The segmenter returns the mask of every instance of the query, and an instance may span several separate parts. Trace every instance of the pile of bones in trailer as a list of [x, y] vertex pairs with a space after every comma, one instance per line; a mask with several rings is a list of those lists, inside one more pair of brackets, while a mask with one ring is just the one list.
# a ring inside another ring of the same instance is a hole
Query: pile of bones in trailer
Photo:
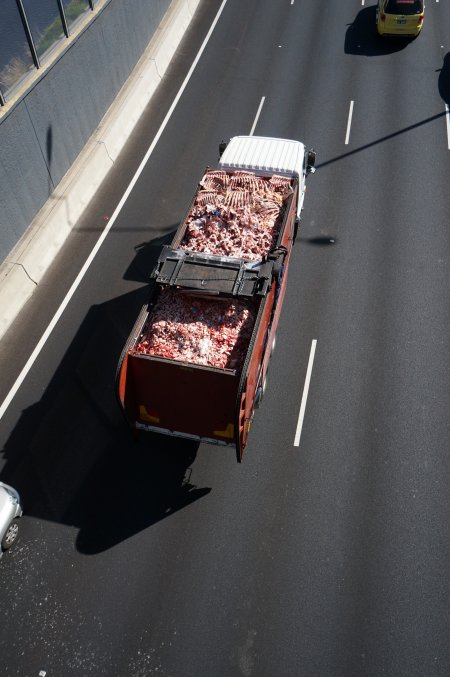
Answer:
[[[263, 259], [276, 244], [285, 209], [286, 200], [292, 192], [291, 179], [281, 176], [261, 177], [252, 172], [240, 171], [230, 173], [220, 170], [208, 170], [203, 177], [192, 208], [187, 218], [185, 234], [181, 244], [183, 250], [257, 261]], [[200, 297], [177, 293], [174, 289], [163, 288], [151, 312], [136, 348], [137, 352], [191, 363], [231, 369], [240, 367], [256, 317], [250, 302], [241, 299]]]

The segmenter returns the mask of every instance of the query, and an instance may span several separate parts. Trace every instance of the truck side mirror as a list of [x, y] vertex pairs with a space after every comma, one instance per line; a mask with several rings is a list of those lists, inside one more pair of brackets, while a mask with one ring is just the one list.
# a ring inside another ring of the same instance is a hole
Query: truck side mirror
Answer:
[[227, 142], [223, 141], [219, 144], [219, 158], [221, 157], [227, 146], [228, 145]]
[[306, 169], [307, 173], [314, 173], [315, 171], [314, 164], [315, 166], [316, 157], [316, 153], [314, 149], [310, 149], [307, 154], [307, 165]]

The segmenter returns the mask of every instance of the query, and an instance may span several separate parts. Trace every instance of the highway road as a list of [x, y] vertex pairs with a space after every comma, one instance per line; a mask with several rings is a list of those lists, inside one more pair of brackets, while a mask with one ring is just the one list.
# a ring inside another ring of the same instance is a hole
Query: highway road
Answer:
[[[374, 2], [357, 0], [211, 0], [203, 4], [155, 97], [111, 174], [29, 304], [0, 344], [0, 401], [4, 401], [104, 228], [113, 226], [2, 417], [0, 477], [20, 489], [25, 507], [20, 541], [0, 561], [0, 656], [4, 675], [62, 677], [76, 675], [200, 677], [447, 677], [450, 673], [450, 373], [450, 194], [450, 4], [428, 0], [423, 33], [414, 41], [379, 40], [375, 35]], [[122, 346], [146, 297], [148, 276], [162, 243], [170, 241], [205, 166], [216, 164], [219, 141], [250, 131], [255, 123], [255, 134], [294, 138], [317, 150], [317, 172], [310, 177], [264, 402], [256, 414], [242, 465], [236, 463], [233, 451], [151, 435], [134, 443], [126, 429], [113, 395], [114, 371]], [[187, 84], [126, 201], [117, 215], [113, 213], [157, 134], [218, 11], [220, 17]], [[300, 438], [295, 438], [308, 366], [311, 376]]]

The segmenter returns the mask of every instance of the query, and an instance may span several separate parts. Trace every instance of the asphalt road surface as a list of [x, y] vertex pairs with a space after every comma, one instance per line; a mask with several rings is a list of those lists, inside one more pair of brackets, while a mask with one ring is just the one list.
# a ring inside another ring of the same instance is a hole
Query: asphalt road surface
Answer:
[[[450, 673], [450, 399], [449, 388], [450, 340], [450, 125], [450, 6], [428, 0], [423, 33], [413, 42], [376, 39], [374, 3], [357, 0], [227, 0], [215, 29], [156, 146], [104, 242], [5, 413], [1, 425], [1, 478], [20, 489], [25, 507], [20, 540], [0, 561], [0, 673], [10, 676], [45, 676], [284, 677], [447, 677]], [[242, 465], [235, 463], [234, 451], [151, 435], [133, 442], [115, 402], [113, 386], [117, 359], [147, 293], [148, 277], [161, 245], [171, 239], [205, 166], [216, 164], [220, 140], [249, 132], [256, 121], [255, 134], [299, 139], [317, 151], [317, 173], [310, 177], [264, 402], [256, 414]], [[176, 95], [221, 4], [211, 0], [201, 8], [159, 90], [110, 176], [36, 293], [0, 345], [0, 400], [4, 401], [124, 193]], [[312, 345], [315, 351], [301, 436], [295, 445], [300, 406]]]

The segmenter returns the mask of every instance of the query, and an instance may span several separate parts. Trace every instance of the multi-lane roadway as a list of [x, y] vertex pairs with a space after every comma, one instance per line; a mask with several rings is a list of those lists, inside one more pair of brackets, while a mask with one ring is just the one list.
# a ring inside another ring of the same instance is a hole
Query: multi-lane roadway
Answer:
[[[1, 478], [19, 488], [24, 500], [21, 540], [0, 561], [0, 657], [4, 675], [62, 677], [74, 675], [201, 677], [447, 677], [450, 673], [450, 117], [450, 8], [447, 2], [428, 0], [422, 35], [410, 42], [376, 39], [374, 3], [362, 0], [211, 0], [202, 6], [158, 92], [112, 172], [28, 306], [0, 344], [0, 402], [8, 401], [1, 423]], [[170, 241], [205, 166], [216, 164], [220, 140], [249, 133], [298, 139], [317, 150], [317, 172], [309, 177], [304, 210], [263, 404], [256, 414], [242, 466], [235, 463], [234, 451], [149, 435], [137, 442], [130, 438], [114, 398], [114, 372], [121, 349], [146, 294], [148, 276], [162, 243]], [[88, 266], [84, 265], [105, 227], [109, 233]]]

